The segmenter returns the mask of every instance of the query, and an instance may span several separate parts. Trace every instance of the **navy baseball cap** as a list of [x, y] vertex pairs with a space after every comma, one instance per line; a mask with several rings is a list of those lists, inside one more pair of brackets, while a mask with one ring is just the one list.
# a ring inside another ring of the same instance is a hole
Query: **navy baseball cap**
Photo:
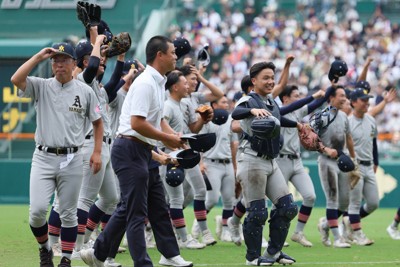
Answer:
[[77, 59], [81, 59], [86, 55], [91, 55], [93, 48], [92, 44], [88, 41], [84, 40], [86, 41], [83, 41], [79, 42], [76, 48], [76, 53]]
[[239, 92], [236, 92], [234, 95], [232, 100], [235, 102], [236, 102], [246, 94], [242, 91]]
[[353, 90], [350, 95], [350, 100], [352, 101], [356, 101], [358, 99], [368, 99], [374, 97], [371, 95], [369, 95], [367, 90], [362, 88], [357, 88]]
[[347, 63], [342, 60], [335, 60], [331, 65], [328, 76], [329, 80], [332, 81], [338, 82], [339, 77], [345, 76], [347, 74], [348, 70]]
[[129, 72], [130, 69], [134, 67], [135, 68], [138, 70], [138, 65], [137, 61], [132, 59], [129, 59], [124, 62], [124, 64], [122, 74], [125, 75]]
[[177, 56], [178, 60], [179, 59], [190, 52], [191, 50], [191, 46], [188, 40], [184, 38], [180, 37], [177, 37], [173, 42], [173, 43], [175, 47], [175, 52]]
[[60, 43], [56, 43], [52, 45], [52, 49], [53, 48], [57, 50], [53, 56], [52, 57], [52, 58], [57, 55], [66, 55], [74, 59], [76, 59], [76, 55], [74, 47], [70, 44], [68, 43], [62, 42]]
[[368, 92], [369, 93], [371, 89], [369, 82], [362, 80], [361, 81], [357, 81], [356, 86], [355, 84], [355, 88], [362, 88], [367, 90]]

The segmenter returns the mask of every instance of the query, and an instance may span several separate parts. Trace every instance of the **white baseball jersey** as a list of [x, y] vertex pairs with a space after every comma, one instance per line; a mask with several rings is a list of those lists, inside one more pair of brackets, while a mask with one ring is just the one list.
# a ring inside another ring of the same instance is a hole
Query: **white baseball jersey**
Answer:
[[[102, 117], [104, 131], [103, 136], [107, 137], [111, 137], [111, 132], [110, 119], [107, 111], [108, 109], [108, 97], [107, 93], [103, 87], [100, 87], [100, 85], [97, 79], [93, 79], [92, 83], [87, 83], [93, 90], [100, 104], [99, 109], [99, 111]], [[86, 135], [90, 135], [93, 136], [93, 129], [92, 124], [88, 121], [86, 121], [85, 124]], [[83, 72], [79, 74], [78, 73], [77, 79], [80, 81], [85, 83], [85, 81], [83, 77]]]
[[358, 160], [367, 161], [373, 161], [373, 138], [377, 138], [377, 127], [375, 119], [369, 114], [365, 114], [363, 118], [358, 118], [353, 115], [349, 116], [349, 123], [354, 145], [354, 149], [356, 153]]
[[92, 89], [84, 83], [74, 79], [63, 85], [54, 78], [45, 79], [36, 77], [29, 76], [26, 80], [26, 87], [25, 91], [19, 90], [19, 97], [31, 97], [35, 102], [35, 106], [37, 113], [36, 121], [37, 125], [35, 136], [35, 141], [37, 145], [41, 145], [47, 147], [81, 147], [85, 139], [84, 130], [82, 126], [88, 117], [91, 122], [101, 118], [99, 110], [99, 103]]
[[151, 66], [149, 64], [140, 76], [139, 75], [131, 85], [122, 107], [118, 131], [119, 134], [134, 136], [147, 143], [153, 145], [157, 145], [157, 141], [153, 139], [143, 136], [131, 128], [131, 117], [135, 116], [145, 117], [147, 122], [157, 129], [162, 130], [160, 125], [163, 114], [165, 95], [165, 84], [167, 80], [166, 76], [161, 75], [158, 71]]

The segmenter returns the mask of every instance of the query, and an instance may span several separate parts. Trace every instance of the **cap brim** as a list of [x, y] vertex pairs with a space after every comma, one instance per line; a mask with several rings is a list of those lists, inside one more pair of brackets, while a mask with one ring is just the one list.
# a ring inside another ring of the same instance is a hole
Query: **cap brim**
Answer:
[[56, 51], [52, 57], [51, 55], [51, 58], [55, 57], [57, 55], [65, 55], [73, 59], [75, 59], [73, 56], [68, 53], [64, 52], [57, 51], [57, 53]]
[[189, 134], [185, 134], [180, 137], [180, 138], [185, 140], [190, 139], [196, 139], [196, 134], [190, 133]]
[[171, 156], [171, 158], [176, 159], [182, 159], [184, 158], [178, 157], [177, 158], [177, 154], [178, 154], [186, 149], [182, 149], [180, 150], [173, 151], [169, 153], [169, 156]]
[[361, 99], [366, 99], [373, 98], [373, 96], [371, 95], [367, 95], [359, 97]]

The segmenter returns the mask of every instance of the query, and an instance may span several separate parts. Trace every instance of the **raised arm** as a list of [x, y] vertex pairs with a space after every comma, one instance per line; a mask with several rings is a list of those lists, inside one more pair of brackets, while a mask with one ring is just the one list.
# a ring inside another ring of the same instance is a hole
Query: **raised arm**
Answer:
[[26, 80], [29, 74], [33, 69], [35, 67], [41, 62], [53, 56], [56, 51], [56, 50], [50, 47], [46, 47], [48, 48], [44, 48], [32, 57], [17, 69], [17, 71], [12, 75], [11, 80], [11, 81], [15, 86], [23, 91], [25, 91], [26, 87]]
[[357, 80], [358, 81], [365, 81], [367, 77], [367, 74], [370, 63], [374, 60], [370, 57], [368, 57], [364, 65], [361, 73]]
[[283, 90], [287, 84], [289, 76], [289, 72], [290, 66], [293, 61], [295, 57], [293, 55], [289, 55], [287, 58], [279, 80], [278, 84], [275, 85], [272, 91], [273, 98], [276, 98]]
[[391, 102], [397, 97], [397, 93], [395, 88], [391, 88], [385, 95], [382, 101], [378, 104], [371, 108], [368, 112], [368, 114], [374, 117], [378, 114], [382, 112], [386, 105], [386, 104]]
[[205, 99], [207, 102], [211, 102], [217, 100], [222, 97], [224, 96], [224, 94], [222, 90], [221, 90], [216, 86], [212, 83], [205, 79], [203, 75], [202, 76], [202, 71], [200, 71], [193, 66], [191, 68], [194, 73], [196, 74], [198, 81], [204, 84], [211, 92], [205, 94]]

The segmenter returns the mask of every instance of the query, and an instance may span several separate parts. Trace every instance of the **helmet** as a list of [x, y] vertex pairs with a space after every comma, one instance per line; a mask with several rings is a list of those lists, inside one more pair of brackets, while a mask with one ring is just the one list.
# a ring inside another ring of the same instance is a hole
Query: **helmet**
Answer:
[[129, 59], [125, 61], [124, 64], [122, 73], [123, 75], [127, 74], [132, 67], [133, 64], [137, 70], [138, 69], [138, 65], [137, 61], [132, 59]]
[[339, 156], [337, 159], [337, 164], [339, 169], [343, 172], [349, 172], [354, 170], [355, 168], [354, 162], [353, 162], [351, 158], [342, 152], [339, 152], [340, 155]]
[[174, 45], [176, 50], [175, 51], [176, 54], [178, 59], [179, 59], [190, 52], [191, 50], [191, 46], [188, 40], [184, 38], [180, 37], [177, 37], [173, 42]]
[[316, 133], [320, 136], [327, 127], [333, 122], [337, 115], [338, 111], [335, 107], [329, 106], [325, 108], [326, 109], [316, 111], [310, 118], [309, 121], [310, 125]]
[[176, 158], [179, 164], [179, 167], [186, 169], [192, 168], [196, 166], [200, 161], [200, 153], [197, 152], [191, 149], [184, 149], [180, 150], [174, 151], [168, 154], [173, 158]]
[[214, 109], [214, 115], [212, 121], [212, 122], [217, 125], [221, 125], [225, 123], [228, 119], [229, 115], [228, 111], [223, 109]]
[[210, 56], [207, 50], [208, 50], [209, 45], [207, 44], [205, 44], [203, 48], [199, 51], [197, 58], [197, 61], [201, 63], [204, 66], [208, 66], [210, 62]]
[[167, 168], [166, 179], [166, 183], [172, 187], [176, 187], [180, 185], [184, 180], [185, 175], [183, 170], [179, 167], [174, 166], [172, 165], [168, 165]]
[[339, 77], [345, 76], [347, 74], [348, 70], [348, 68], [346, 62], [342, 60], [335, 60], [331, 65], [328, 76], [329, 80], [332, 81], [338, 82]]
[[280, 135], [280, 122], [276, 117], [272, 116], [267, 116], [269, 117], [257, 117], [252, 121], [251, 126], [252, 131], [254, 136], [256, 136], [260, 138], [261, 139], [269, 139], [274, 138]]
[[200, 152], [205, 152], [209, 150], [215, 145], [216, 141], [216, 134], [214, 133], [208, 133], [204, 134], [198, 134], [193, 136], [193, 138], [188, 139], [190, 147], [195, 151]]
[[82, 41], [77, 44], [75, 51], [76, 49], [77, 63], [78, 67], [82, 68], [83, 66], [83, 57], [86, 55], [90, 55], [92, 52], [93, 48], [92, 44], [88, 41]]

